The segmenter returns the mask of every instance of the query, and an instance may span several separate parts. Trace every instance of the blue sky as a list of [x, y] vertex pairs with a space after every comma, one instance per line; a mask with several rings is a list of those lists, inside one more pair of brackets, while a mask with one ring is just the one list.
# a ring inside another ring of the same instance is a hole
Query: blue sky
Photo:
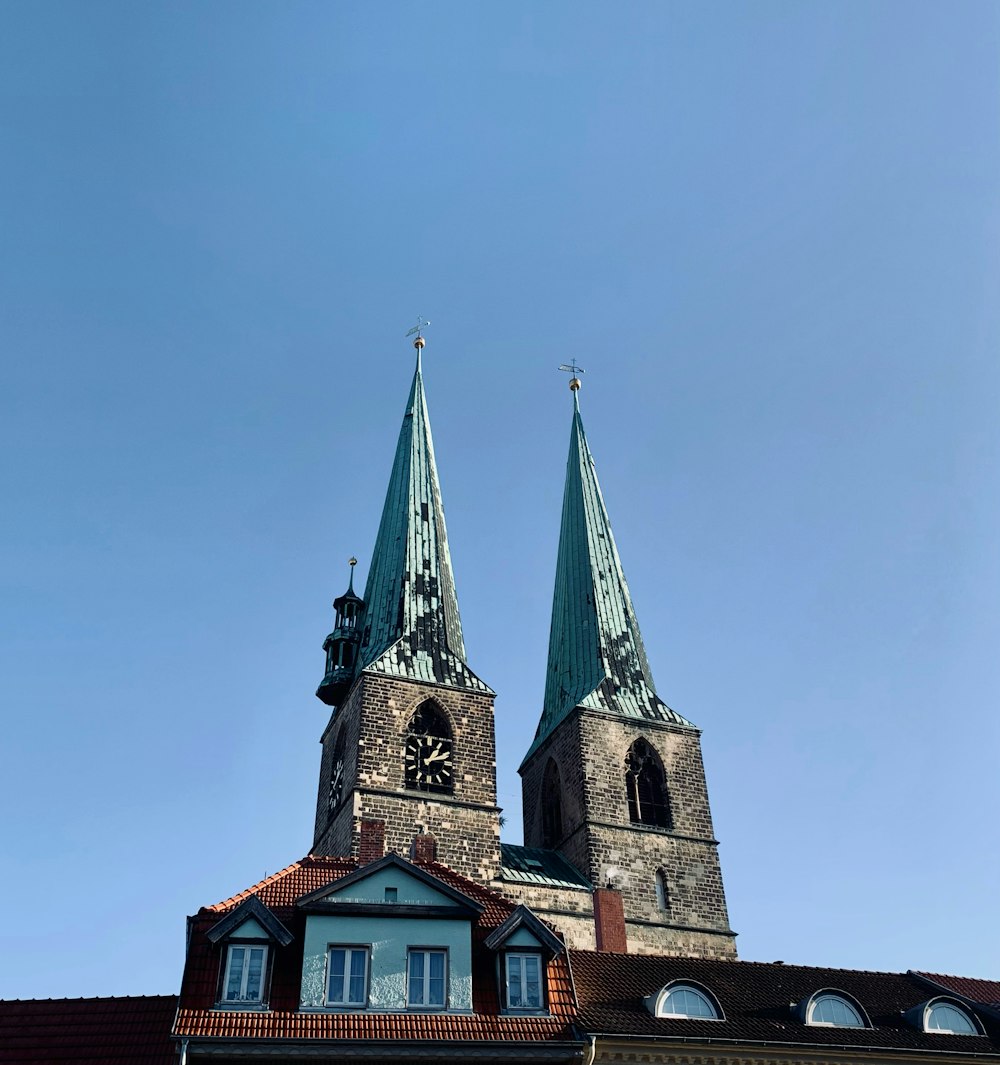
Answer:
[[732, 921], [742, 958], [862, 968], [923, 969], [996, 977], [996, 942], [982, 930], [1000, 879], [996, 833], [1000, 601], [997, 398], [1000, 393], [1000, 10], [993, 4], [855, 3], [67, 3], [7, 1], [0, 50], [0, 491], [0, 613], [4, 735], [2, 997], [174, 992], [181, 976], [185, 917], [308, 852], [325, 709], [312, 695], [322, 671], [322, 643], [353, 552], [364, 580], [413, 365], [404, 334], [419, 313], [430, 318], [425, 375], [470, 664], [497, 692], [499, 788], [511, 842], [520, 839], [518, 766], [539, 715], [571, 403], [559, 364], [575, 356], [587, 371], [581, 406], [661, 697], [700, 727]]

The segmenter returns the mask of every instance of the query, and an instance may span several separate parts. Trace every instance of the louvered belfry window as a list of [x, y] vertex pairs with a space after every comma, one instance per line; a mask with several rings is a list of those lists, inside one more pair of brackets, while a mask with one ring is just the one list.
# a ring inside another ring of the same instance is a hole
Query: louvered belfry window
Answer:
[[640, 738], [631, 747], [626, 758], [626, 785], [630, 822], [665, 828], [672, 828], [664, 771], [658, 756], [648, 742]]

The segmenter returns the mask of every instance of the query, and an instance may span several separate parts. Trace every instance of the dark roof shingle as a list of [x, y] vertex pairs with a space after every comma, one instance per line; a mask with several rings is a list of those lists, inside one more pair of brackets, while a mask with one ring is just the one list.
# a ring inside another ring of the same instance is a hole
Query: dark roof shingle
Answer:
[[[579, 1005], [579, 1024], [589, 1033], [613, 1033], [669, 1039], [706, 1039], [798, 1044], [930, 1050], [1000, 1056], [1000, 1028], [989, 1018], [981, 1016], [988, 1037], [923, 1033], [912, 1026], [902, 1014], [933, 996], [933, 992], [912, 975], [740, 961], [713, 961], [671, 957], [611, 954], [572, 950], [570, 958]], [[688, 980], [705, 986], [717, 997], [725, 1016], [722, 1021], [652, 1017], [642, 1000], [671, 982]], [[826, 988], [838, 989], [857, 999], [870, 1017], [872, 1029], [808, 1026], [797, 1018], [790, 1006]]]
[[118, 1062], [134, 1065], [174, 1065], [175, 1052], [170, 1032], [178, 1001], [176, 996], [133, 996], [116, 998], [90, 998], [0, 1001], [0, 1061], [5, 1065], [24, 1065], [42, 1062], [54, 1065], [65, 1062], [75, 1065], [103, 1065]]

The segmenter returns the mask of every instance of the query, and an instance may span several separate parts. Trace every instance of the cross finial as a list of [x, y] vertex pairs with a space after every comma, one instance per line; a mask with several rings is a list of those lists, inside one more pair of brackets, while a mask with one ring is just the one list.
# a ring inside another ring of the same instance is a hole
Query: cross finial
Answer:
[[420, 315], [417, 316], [417, 324], [406, 333], [406, 337], [415, 336], [413, 343], [418, 350], [424, 346], [425, 342], [422, 334], [425, 327], [431, 325], [430, 321], [425, 319]]
[[566, 372], [572, 375], [569, 386], [574, 393], [578, 392], [581, 386], [579, 375], [584, 374], [585, 370], [577, 365], [574, 357], [569, 364], [562, 364], [557, 368], [561, 371]]

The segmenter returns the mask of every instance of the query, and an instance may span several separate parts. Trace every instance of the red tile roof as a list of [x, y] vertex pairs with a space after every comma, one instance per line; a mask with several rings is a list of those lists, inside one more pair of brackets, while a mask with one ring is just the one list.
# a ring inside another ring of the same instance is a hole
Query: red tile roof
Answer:
[[295, 1011], [240, 1012], [220, 1010], [180, 1010], [177, 1018], [176, 1033], [193, 1037], [322, 1040], [418, 1040], [477, 1041], [572, 1040], [568, 1019], [560, 1017], [519, 1017], [491, 1015], [336, 1013], [302, 1013]]
[[945, 993], [949, 992], [972, 1002], [984, 1005], [995, 1011], [1000, 1012], [1000, 981], [996, 981], [914, 971], [915, 975], [936, 985]]
[[[191, 934], [175, 1034], [193, 1038], [331, 1039], [450, 1040], [570, 1040], [575, 1007], [571, 973], [564, 953], [548, 966], [548, 1017], [501, 1017], [494, 956], [481, 942], [512, 913], [517, 904], [431, 860], [412, 863], [485, 907], [473, 926], [473, 1015], [432, 1014], [298, 1013], [305, 917], [295, 904], [297, 899], [330, 884], [359, 868], [357, 859], [307, 856], [234, 896], [199, 911], [191, 920]], [[289, 947], [275, 952], [269, 1011], [213, 1010], [217, 995], [222, 949], [211, 946], [204, 933], [225, 915], [254, 894], [274, 913], [296, 937]]]
[[130, 1065], [175, 1065], [175, 1049], [169, 1033], [177, 1008], [177, 996], [144, 996], [138, 997], [0, 1001], [0, 1062], [4, 1065], [26, 1065], [32, 1063], [87, 1065], [105, 1065], [118, 1062]]

